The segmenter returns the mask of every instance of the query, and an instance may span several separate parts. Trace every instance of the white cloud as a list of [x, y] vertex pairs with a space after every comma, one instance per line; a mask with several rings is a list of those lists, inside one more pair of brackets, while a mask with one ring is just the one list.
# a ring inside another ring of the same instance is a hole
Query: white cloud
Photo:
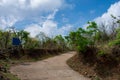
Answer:
[[[120, 1], [116, 2], [116, 3], [111, 5], [108, 9], [106, 13], [105, 11], [104, 15], [103, 13], [102, 16], [96, 18], [92, 21], [95, 21], [98, 25], [100, 29], [102, 28], [101, 25], [104, 25], [105, 29], [107, 29], [107, 30], [109, 33], [111, 28], [112, 29], [111, 27], [113, 27], [113, 22], [115, 22], [115, 20], [110, 16], [112, 15], [116, 17], [120, 18], [119, 15], [120, 17]], [[90, 24], [84, 24], [83, 27], [83, 29], [87, 29], [85, 28]], [[95, 12], [91, 10], [90, 13], [91, 13]], [[116, 24], [115, 26], [117, 27], [119, 25]]]
[[17, 18], [16, 18], [13, 16], [9, 16], [7, 17], [0, 17], [0, 29], [5, 30], [7, 28], [5, 27], [9, 27], [12, 26], [16, 21], [17, 23]]
[[68, 34], [69, 32], [73, 30], [73, 26], [69, 24], [67, 24], [58, 29], [58, 33], [56, 34], [60, 34], [63, 35], [63, 36]]
[[20, 9], [20, 8], [23, 9], [36, 9], [37, 8], [38, 9], [39, 7], [39, 10], [53, 10], [57, 8], [60, 8], [63, 3], [64, 5], [64, 0], [0, 0], [0, 6], [3, 7], [12, 8], [12, 7]]
[[114, 21], [112, 17], [110, 16], [113, 15], [117, 17], [120, 16], [120, 0], [119, 2], [115, 2], [117, 3], [111, 5], [109, 9], [108, 9], [106, 13], [105, 13], [101, 16], [93, 20], [95, 21], [99, 24], [97, 25], [104, 24], [105, 24], [106, 27], [110, 27], [112, 22]]
[[[51, 10], [52, 9], [53, 10], [57, 8], [61, 7], [61, 6], [63, 2], [63, 0], [30, 0], [30, 7], [33, 8], [38, 8], [39, 7], [45, 10]], [[53, 3], [54, 3], [54, 4], [53, 5]]]
[[54, 19], [55, 16], [58, 11], [58, 9], [55, 9], [52, 14], [49, 14], [47, 18], [47, 20]]
[[[58, 8], [59, 9], [65, 4], [65, 0], [0, 0], [0, 18], [2, 18], [2, 20], [0, 20], [0, 25], [3, 25], [0, 28], [3, 29], [4, 29], [8, 26], [6, 25], [9, 25], [9, 20], [11, 24], [12, 21], [11, 27], [12, 26], [18, 21], [24, 20], [25, 21], [27, 19], [34, 21], [35, 20], [39, 22], [39, 20], [37, 19], [42, 18], [40, 17], [44, 15], [42, 14], [47, 14], [47, 15], [54, 11], [55, 9], [57, 13]], [[52, 18], [52, 14], [51, 16], [48, 17], [51, 18]], [[12, 18], [8, 18], [11, 16], [12, 16]]]
[[[58, 34], [60, 34], [64, 35], [69, 31], [71, 30], [72, 26], [70, 25], [66, 25], [62, 27], [59, 28], [58, 25], [59, 24], [55, 21], [54, 20], [56, 14], [60, 9], [64, 9], [64, 7], [71, 8], [71, 10], [74, 6], [75, 5], [70, 5], [65, 2], [65, 0], [0, 0], [0, 29], [6, 29], [6, 27], [13, 26], [17, 23], [16, 22], [22, 21], [26, 21], [26, 20], [35, 22], [36, 23], [27, 24], [27, 25], [24, 30], [30, 32], [30, 34], [33, 38], [34, 37], [41, 32], [43, 32], [48, 36], [54, 36]], [[65, 19], [64, 20], [65, 22]]]
[[41, 23], [41, 21], [39, 24], [35, 24], [29, 25], [24, 29], [25, 31], [29, 32], [31, 37], [34, 37], [41, 32], [44, 32], [46, 36], [54, 37], [55, 36], [61, 34], [61, 35], [65, 35], [70, 31], [72, 30], [73, 26], [68, 24], [59, 28], [58, 27], [57, 21], [56, 23], [54, 20], [54, 18], [57, 12], [57, 10], [53, 10], [55, 11], [51, 14], [47, 16], [45, 21]]
[[[41, 32], [43, 32], [48, 36], [53, 36], [53, 35], [57, 29], [57, 27], [56, 23], [55, 23], [51, 21], [47, 21], [41, 25], [35, 24], [30, 25], [25, 28], [24, 30], [28, 32], [29, 32], [31, 37], [35, 37], [37, 35]], [[49, 25], [48, 26], [48, 24], [49, 24]]]
[[[67, 35], [73, 28], [73, 26], [69, 24], [66, 25], [59, 28], [58, 27], [57, 23], [56, 23], [52, 21], [46, 21], [45, 23], [41, 25], [35, 24], [30, 25], [25, 28], [24, 30], [28, 32], [29, 32], [31, 37], [36, 37], [36, 34], [37, 36], [40, 32], [44, 32], [46, 36], [53, 37], [57, 35], [61, 35], [59, 34], [63, 35]], [[48, 26], [48, 24], [49, 24], [49, 25]]]
[[40, 30], [42, 30], [40, 26], [36, 24], [31, 24], [33, 25], [29, 25], [29, 27], [25, 28], [25, 31], [29, 32], [31, 37], [35, 37], [38, 33], [39, 35]]

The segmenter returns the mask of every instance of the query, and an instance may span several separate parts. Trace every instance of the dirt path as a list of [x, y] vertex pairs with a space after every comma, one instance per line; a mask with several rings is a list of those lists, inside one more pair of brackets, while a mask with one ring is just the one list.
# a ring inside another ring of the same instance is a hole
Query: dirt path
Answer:
[[74, 71], [70, 68], [68, 66], [66, 63], [66, 60], [73, 56], [75, 52], [71, 52], [67, 53], [54, 57], [44, 60], [36, 62], [28, 63], [23, 64], [11, 67], [10, 71], [12, 71], [10, 72], [16, 75], [22, 80], [91, 80], [89, 79], [84, 77], [78, 73]]

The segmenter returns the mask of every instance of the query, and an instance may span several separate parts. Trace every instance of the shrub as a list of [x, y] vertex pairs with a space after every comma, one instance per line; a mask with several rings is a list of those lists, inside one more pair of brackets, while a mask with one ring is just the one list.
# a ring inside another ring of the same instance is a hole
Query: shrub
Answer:
[[100, 50], [97, 54], [97, 56], [104, 56], [106, 53], [102, 50]]
[[109, 46], [115, 46], [119, 45], [120, 47], [120, 39], [119, 39], [109, 42]]

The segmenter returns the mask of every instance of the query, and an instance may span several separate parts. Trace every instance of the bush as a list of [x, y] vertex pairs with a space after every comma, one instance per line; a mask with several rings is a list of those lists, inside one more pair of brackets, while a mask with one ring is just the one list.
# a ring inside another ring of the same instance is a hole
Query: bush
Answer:
[[111, 53], [112, 51], [112, 55], [120, 64], [120, 47], [118, 46], [114, 46], [113, 48], [112, 46]]
[[97, 56], [101, 56], [105, 55], [105, 52], [101, 50], [97, 53]]
[[82, 62], [86, 64], [87, 63], [91, 65], [92, 66], [96, 63], [97, 57], [96, 56], [98, 52], [98, 49], [94, 47], [86, 47], [86, 51], [82, 53], [80, 51], [79, 56], [83, 57], [82, 58]]
[[109, 42], [109, 46], [118, 46], [116, 45], [120, 46], [120, 39], [119, 39]]

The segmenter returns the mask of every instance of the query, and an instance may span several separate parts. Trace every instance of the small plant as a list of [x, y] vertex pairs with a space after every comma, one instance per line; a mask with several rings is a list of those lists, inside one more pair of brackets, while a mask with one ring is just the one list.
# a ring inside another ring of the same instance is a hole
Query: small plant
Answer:
[[97, 76], [96, 76], [91, 80], [102, 80]]
[[103, 50], [100, 50], [97, 55], [100, 56], [102, 56], [106, 54]]
[[100, 78], [98, 77], [96, 77], [95, 80], [100, 80]]
[[111, 46], [115, 46], [120, 45], [120, 39], [117, 39], [119, 40], [115, 40], [108, 43], [110, 44], [107, 45]]

